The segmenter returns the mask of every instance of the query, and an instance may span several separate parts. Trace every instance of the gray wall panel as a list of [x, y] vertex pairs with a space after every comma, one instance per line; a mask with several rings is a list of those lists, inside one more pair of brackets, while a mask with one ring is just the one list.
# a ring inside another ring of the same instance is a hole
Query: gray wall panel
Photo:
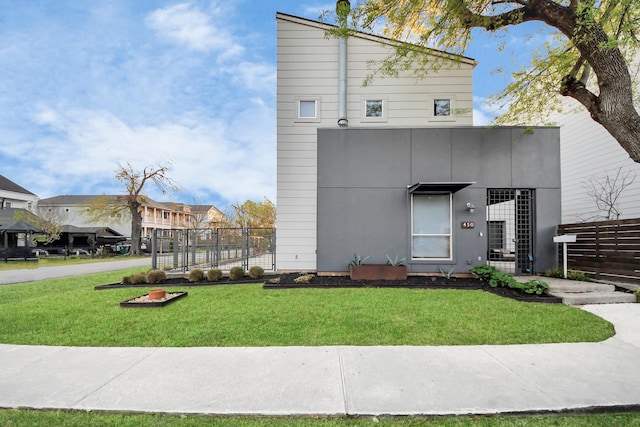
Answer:
[[368, 263], [386, 263], [385, 253], [391, 256], [407, 257], [408, 225], [409, 218], [406, 213], [408, 212], [406, 189], [402, 188], [393, 189], [381, 188], [319, 188], [318, 193], [318, 247], [317, 258], [319, 271], [347, 271], [347, 262], [357, 253], [364, 257], [369, 255]]
[[412, 131], [411, 162], [411, 182], [426, 182], [451, 181], [451, 141], [452, 133], [451, 129], [445, 128], [439, 129], [415, 129]]
[[[453, 261], [410, 261], [409, 272], [436, 272], [453, 268], [457, 272], [465, 272], [475, 264], [485, 264], [487, 255], [486, 196], [488, 188], [516, 188], [513, 183], [536, 190], [536, 270], [543, 271], [556, 265], [556, 250], [551, 240], [560, 221], [559, 131], [555, 128], [537, 129], [531, 136], [520, 129], [503, 128], [351, 129], [323, 129], [318, 131], [318, 234], [317, 265], [319, 271], [347, 271], [346, 261], [352, 257], [354, 252], [371, 257], [369, 262], [385, 262], [384, 255], [410, 257], [410, 201], [406, 186], [419, 182], [477, 182], [453, 194]], [[474, 229], [463, 229], [462, 222], [474, 221]], [[472, 214], [466, 208], [468, 202], [476, 207]]]
[[539, 187], [550, 188], [557, 187], [560, 180], [560, 154], [557, 146], [554, 142], [552, 135], [558, 129], [545, 129], [537, 128], [531, 131], [523, 129], [512, 129], [513, 151], [513, 188]]

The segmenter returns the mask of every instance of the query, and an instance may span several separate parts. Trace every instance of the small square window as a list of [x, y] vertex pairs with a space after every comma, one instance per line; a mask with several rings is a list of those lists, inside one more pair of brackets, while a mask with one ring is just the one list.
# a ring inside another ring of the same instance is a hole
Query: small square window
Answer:
[[365, 117], [370, 118], [379, 118], [383, 117], [383, 100], [366, 100], [365, 107], [366, 105]]
[[317, 118], [316, 100], [299, 100], [298, 118]]
[[434, 116], [439, 117], [445, 117], [451, 115], [451, 99], [434, 99]]

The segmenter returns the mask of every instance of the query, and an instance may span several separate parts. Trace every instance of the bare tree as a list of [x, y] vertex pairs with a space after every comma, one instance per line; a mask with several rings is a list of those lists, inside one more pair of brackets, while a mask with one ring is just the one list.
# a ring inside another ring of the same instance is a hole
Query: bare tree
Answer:
[[150, 181], [154, 183], [165, 195], [168, 192], [177, 192], [178, 188], [174, 183], [167, 175], [168, 167], [162, 165], [157, 167], [151, 166], [147, 166], [142, 170], [137, 170], [128, 162], [124, 166], [120, 164], [116, 172], [115, 178], [125, 185], [127, 193], [124, 197], [125, 202], [131, 216], [131, 255], [141, 255], [141, 249], [142, 215], [141, 209], [147, 198], [142, 193], [144, 186]]
[[618, 201], [622, 192], [634, 182], [636, 174], [629, 171], [623, 174], [621, 166], [613, 177], [608, 173], [601, 177], [593, 177], [584, 184], [588, 194], [596, 204], [598, 211], [603, 213], [600, 216], [608, 220], [617, 220], [622, 213], [619, 208]]
[[45, 238], [44, 244], [47, 245], [59, 239], [63, 229], [63, 225], [64, 217], [56, 210], [38, 207], [35, 214], [31, 212], [27, 211], [16, 214], [16, 221], [21, 219], [44, 231], [46, 237]]

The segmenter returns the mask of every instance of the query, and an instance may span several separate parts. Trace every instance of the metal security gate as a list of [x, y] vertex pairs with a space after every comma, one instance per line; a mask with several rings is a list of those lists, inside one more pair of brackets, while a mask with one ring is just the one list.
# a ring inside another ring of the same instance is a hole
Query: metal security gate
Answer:
[[275, 271], [275, 229], [269, 228], [220, 228], [216, 229], [190, 229], [154, 230], [151, 244], [152, 268], [172, 271], [186, 271], [196, 268], [206, 269], [213, 268], [227, 270], [235, 266], [242, 266], [246, 271], [253, 266], [260, 266], [266, 271]]
[[487, 223], [488, 245], [487, 259], [489, 264], [494, 266], [505, 272], [518, 274], [534, 272], [535, 224], [535, 190], [529, 189], [488, 189], [487, 196]]

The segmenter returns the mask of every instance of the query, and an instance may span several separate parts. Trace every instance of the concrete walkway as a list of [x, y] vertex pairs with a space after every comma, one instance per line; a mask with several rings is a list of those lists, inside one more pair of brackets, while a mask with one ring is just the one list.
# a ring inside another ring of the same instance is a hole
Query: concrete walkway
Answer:
[[592, 408], [640, 407], [640, 331], [640, 304], [587, 305], [582, 308], [613, 322], [618, 335], [604, 342], [595, 343], [491, 346], [393, 347], [350, 347], [182, 348], [92, 348], [0, 345], [0, 407], [49, 408], [89, 410], [216, 414], [315, 415], [350, 415], [481, 414], [573, 410]]
[[151, 267], [151, 258], [136, 258], [131, 259], [67, 265], [63, 266], [45, 267], [41, 267], [34, 269], [0, 270], [0, 285], [26, 282], [56, 278], [73, 276], [125, 269], [135, 267]]

